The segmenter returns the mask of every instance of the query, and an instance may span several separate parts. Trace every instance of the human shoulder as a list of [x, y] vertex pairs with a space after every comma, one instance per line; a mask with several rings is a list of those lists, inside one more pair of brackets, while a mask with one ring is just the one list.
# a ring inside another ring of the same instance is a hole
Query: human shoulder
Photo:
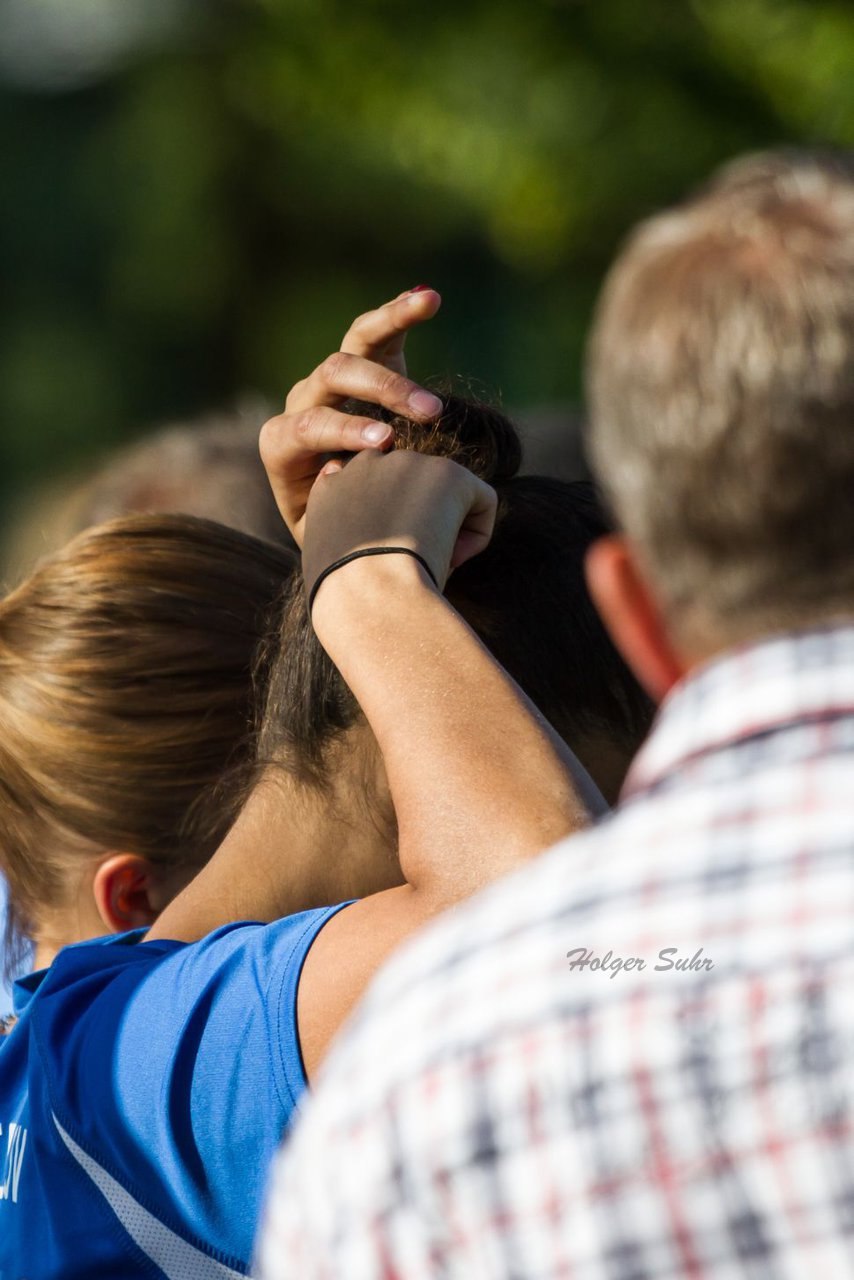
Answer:
[[99, 1062], [108, 1048], [132, 1064], [142, 1051], [147, 1061], [167, 1063], [192, 1029], [205, 1045], [217, 1044], [251, 1022], [287, 1039], [289, 1049], [296, 1035], [293, 1012], [300, 968], [315, 936], [338, 907], [301, 912], [270, 924], [251, 921], [236, 922], [220, 928], [199, 941], [190, 943], [164, 939], [148, 940], [143, 930], [92, 940], [64, 948], [44, 975], [34, 975], [31, 1008], [34, 1032], [47, 1067], [52, 1075], [60, 1064]]
[[64, 947], [43, 975], [39, 987], [40, 992], [47, 993], [78, 979], [101, 976], [107, 978], [125, 969], [149, 969], [158, 967], [166, 961], [176, 960], [183, 966], [208, 967], [238, 961], [244, 955], [257, 959], [265, 954], [271, 958], [284, 948], [297, 947], [315, 934], [344, 903], [330, 907], [311, 909], [270, 922], [240, 920], [223, 925], [197, 941], [189, 942], [164, 938], [151, 939], [144, 928], [87, 940]]
[[37, 1052], [31, 1056], [30, 1093], [46, 1098], [53, 1126], [70, 1135], [79, 1150], [184, 1239], [200, 1238], [248, 1264], [269, 1161], [305, 1087], [295, 1019], [295, 999], [301, 964], [314, 937], [338, 907], [309, 911], [269, 924], [247, 921], [231, 924], [192, 944], [123, 936], [70, 948], [61, 953], [32, 999], [28, 1016]]

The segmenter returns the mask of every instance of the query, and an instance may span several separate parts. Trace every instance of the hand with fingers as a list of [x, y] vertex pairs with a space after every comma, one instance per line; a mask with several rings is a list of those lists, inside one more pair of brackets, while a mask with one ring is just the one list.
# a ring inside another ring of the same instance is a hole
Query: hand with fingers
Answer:
[[339, 406], [349, 399], [365, 401], [423, 422], [442, 413], [442, 401], [407, 378], [403, 350], [408, 330], [435, 315], [442, 301], [436, 291], [421, 286], [358, 318], [348, 331], [339, 351], [329, 356], [310, 376], [292, 387], [283, 412], [264, 423], [260, 441], [261, 454], [279, 509], [298, 545], [302, 546], [306, 505], [314, 482], [327, 454], [387, 449], [392, 443], [393, 429], [385, 423], [341, 412]]

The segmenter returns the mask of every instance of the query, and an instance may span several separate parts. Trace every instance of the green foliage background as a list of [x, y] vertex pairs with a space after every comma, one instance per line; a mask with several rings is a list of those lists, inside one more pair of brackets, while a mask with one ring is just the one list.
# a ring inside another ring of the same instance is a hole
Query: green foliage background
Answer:
[[416, 283], [428, 282], [444, 293], [444, 310], [413, 346], [416, 372], [474, 374], [515, 407], [578, 398], [583, 336], [602, 272], [626, 228], [738, 151], [784, 142], [854, 144], [854, 6], [847, 0], [436, 0], [258, 0], [186, 7], [170, 36], [65, 89], [7, 82], [0, 93], [3, 196], [0, 202], [0, 264], [4, 301], [0, 317], [0, 499], [160, 420], [228, 403], [248, 388], [275, 400], [332, 347], [350, 316]]

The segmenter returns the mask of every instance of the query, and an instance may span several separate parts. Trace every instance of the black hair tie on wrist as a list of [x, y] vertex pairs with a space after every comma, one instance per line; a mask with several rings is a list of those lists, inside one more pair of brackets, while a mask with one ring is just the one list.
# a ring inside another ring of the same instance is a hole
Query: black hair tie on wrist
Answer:
[[310, 616], [317, 593], [324, 580], [334, 572], [350, 562], [363, 557], [391, 554], [404, 554], [410, 556], [420, 563], [438, 591], [438, 583], [432, 570], [425, 558], [411, 548], [400, 546], [381, 546], [364, 548], [347, 554], [326, 567], [316, 579], [309, 593], [308, 600], [308, 611]]

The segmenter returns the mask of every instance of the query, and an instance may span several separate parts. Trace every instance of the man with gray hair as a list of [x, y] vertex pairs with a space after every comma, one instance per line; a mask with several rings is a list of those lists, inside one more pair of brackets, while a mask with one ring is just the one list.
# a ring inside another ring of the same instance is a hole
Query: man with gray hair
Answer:
[[593, 547], [589, 582], [614, 639], [661, 709], [613, 817], [567, 841], [430, 928], [384, 971], [332, 1057], [277, 1174], [259, 1257], [264, 1277], [513, 1278], [619, 1280], [850, 1275], [854, 1266], [854, 733], [854, 171], [850, 157], [775, 152], [736, 162], [687, 204], [641, 224], [616, 262], [604, 289], [590, 348], [591, 454], [623, 531]]

